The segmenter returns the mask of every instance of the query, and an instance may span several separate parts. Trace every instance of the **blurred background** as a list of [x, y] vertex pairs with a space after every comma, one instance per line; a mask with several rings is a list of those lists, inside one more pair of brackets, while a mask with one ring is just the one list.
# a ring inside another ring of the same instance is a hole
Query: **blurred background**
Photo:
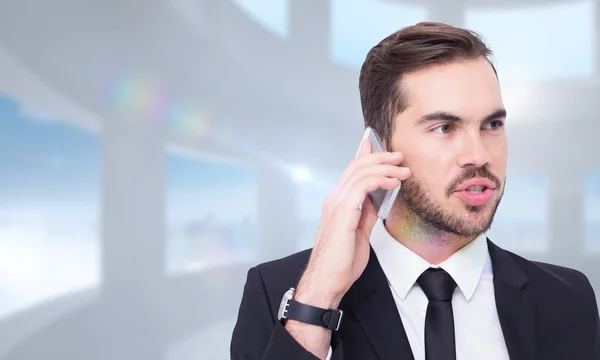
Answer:
[[229, 343], [247, 270], [253, 265], [311, 247], [319, 219], [321, 202], [355, 152], [364, 131], [357, 86], [359, 69], [368, 50], [392, 31], [428, 19], [480, 31], [494, 51], [508, 114], [510, 154], [506, 193], [489, 236], [495, 243], [528, 258], [569, 266], [584, 271], [600, 294], [600, 155], [598, 102], [600, 86], [600, 6], [593, 0], [220, 0], [74, 1], [3, 0], [0, 4], [0, 360], [59, 359], [143, 359], [148, 360], [229, 359]]

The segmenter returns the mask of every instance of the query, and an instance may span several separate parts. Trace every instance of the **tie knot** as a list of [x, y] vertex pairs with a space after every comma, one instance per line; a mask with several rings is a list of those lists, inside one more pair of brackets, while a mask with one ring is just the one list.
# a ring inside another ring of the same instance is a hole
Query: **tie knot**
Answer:
[[417, 281], [417, 282], [427, 297], [430, 302], [441, 301], [451, 301], [453, 293], [456, 287], [456, 283], [447, 272], [440, 268], [429, 268], [421, 274]]

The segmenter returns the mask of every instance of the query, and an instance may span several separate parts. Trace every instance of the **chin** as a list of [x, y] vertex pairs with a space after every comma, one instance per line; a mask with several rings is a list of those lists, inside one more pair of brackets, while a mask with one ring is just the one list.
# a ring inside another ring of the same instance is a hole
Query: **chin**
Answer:
[[466, 210], [464, 216], [465, 222], [469, 224], [468, 228], [475, 229], [482, 229], [474, 232], [483, 232], [487, 231], [491, 227], [497, 206], [494, 206], [495, 202], [494, 202], [481, 206], [466, 206]]
[[492, 211], [491, 210], [490, 204], [486, 204], [486, 205], [479, 206], [475, 206], [465, 205], [465, 208], [468, 214], [486, 214]]

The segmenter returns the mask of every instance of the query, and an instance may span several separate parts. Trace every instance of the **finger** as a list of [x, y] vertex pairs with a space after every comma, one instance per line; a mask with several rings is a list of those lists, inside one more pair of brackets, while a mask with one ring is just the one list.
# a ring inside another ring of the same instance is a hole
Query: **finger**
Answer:
[[371, 176], [373, 177], [364, 178], [357, 180], [352, 186], [350, 190], [343, 198], [344, 205], [338, 210], [355, 211], [363, 204], [368, 193], [378, 189], [391, 190], [398, 186], [400, 183], [400, 179], [394, 178]]
[[352, 173], [356, 167], [360, 166], [361, 162], [357, 159], [363, 158], [370, 154], [372, 147], [370, 141], [366, 139], [362, 141], [360, 146], [355, 156], [354, 160], [350, 161], [350, 162], [344, 170], [340, 176], [336, 185], [336, 188], [340, 188], [344, 184], [348, 178]]
[[368, 239], [378, 219], [377, 212], [369, 196], [366, 196], [365, 200], [363, 203], [361, 211], [361, 217], [357, 229], [365, 234]]
[[373, 176], [382, 177], [396, 178], [400, 180], [406, 180], [410, 175], [410, 169], [406, 167], [402, 167], [394, 165], [384, 164], [375, 164], [377, 165], [366, 166], [356, 169], [347, 180], [345, 184], [342, 184], [342, 189], [349, 187], [359, 179]]
[[345, 184], [342, 184], [338, 191], [342, 197], [347, 195], [351, 190], [352, 186], [358, 181], [363, 178], [376, 177], [381, 177], [394, 178], [402, 181], [408, 179], [411, 174], [410, 168], [382, 164], [380, 165], [376, 165], [369, 167], [365, 167], [357, 171], [347, 180]]
[[402, 162], [404, 158], [401, 153], [377, 152], [351, 161], [338, 180], [336, 186], [339, 190], [344, 187], [349, 179], [362, 171], [365, 167], [381, 164], [396, 165]]
[[391, 152], [384, 151], [380, 152], [376, 152], [359, 157], [350, 162], [356, 167], [367, 165], [371, 165], [383, 163], [390, 164], [398, 164], [404, 160], [403, 154], [399, 152]]

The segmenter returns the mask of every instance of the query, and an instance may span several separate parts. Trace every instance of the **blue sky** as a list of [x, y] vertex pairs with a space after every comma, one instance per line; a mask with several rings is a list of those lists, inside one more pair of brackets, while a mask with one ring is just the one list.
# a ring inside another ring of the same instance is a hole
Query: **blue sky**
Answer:
[[[98, 224], [100, 220], [101, 164], [101, 137], [97, 134], [65, 122], [48, 119], [21, 108], [18, 102], [0, 94], [0, 318], [50, 297], [98, 284], [101, 269]], [[168, 227], [177, 227], [176, 219], [201, 219], [205, 213], [213, 213], [224, 218], [231, 215], [236, 221], [256, 212], [255, 177], [251, 168], [212, 161], [202, 161], [165, 152], [168, 208]], [[185, 268], [187, 261], [207, 260], [198, 254], [187, 254], [187, 248], [179, 246], [178, 237], [169, 237], [167, 255], [169, 267]], [[237, 235], [225, 248], [243, 251], [248, 247], [236, 245], [239, 240]], [[233, 259], [237, 252], [231, 252], [226, 259]], [[242, 235], [248, 238], [251, 234], [246, 230]]]
[[[595, 4], [593, 0], [579, 0], [557, 4], [537, 5], [528, 7], [518, 6], [512, 9], [502, 6], [499, 10], [488, 7], [480, 9], [465, 9], [465, 26], [482, 34], [494, 51], [498, 69], [504, 80], [544, 80], [554, 78], [588, 76], [594, 72], [595, 24], [594, 10]], [[331, 38], [330, 55], [333, 62], [355, 69], [360, 67], [369, 49], [386, 36], [402, 27], [428, 20], [429, 12], [425, 6], [406, 4], [393, 0], [331, 0]], [[252, 19], [282, 38], [290, 38], [290, 0], [234, 0]]]
[[[585, 208], [584, 213], [587, 221], [600, 223], [600, 170], [588, 174], [585, 180], [586, 184], [585, 185], [586, 192], [585, 193]], [[598, 241], [600, 244], [600, 237]]]
[[333, 61], [348, 67], [360, 68], [368, 51], [386, 36], [403, 27], [427, 20], [427, 10], [422, 6], [402, 4], [396, 1], [376, 0], [331, 0], [331, 45], [330, 55]]
[[87, 131], [59, 121], [37, 119], [25, 113], [16, 102], [4, 96], [0, 96], [0, 162], [1, 166], [0, 195], [4, 204], [16, 201], [31, 200], [44, 202], [96, 201], [99, 191], [99, 140], [96, 134]]
[[84, 287], [93, 286], [98, 283], [100, 274], [97, 225], [99, 221], [100, 169], [100, 145], [98, 135], [57, 120], [39, 118], [24, 109], [16, 102], [0, 93], [0, 317], [36, 303], [48, 297], [60, 295]]
[[201, 161], [194, 158], [172, 154], [167, 154], [166, 177], [168, 216], [170, 223], [182, 223], [196, 219], [201, 219], [209, 215], [214, 216], [219, 223], [238, 223], [247, 218], [251, 220], [256, 219], [258, 189], [257, 184], [257, 174], [253, 167], [245, 165], [207, 160]]
[[[98, 207], [100, 199], [100, 138], [97, 134], [61, 121], [37, 118], [22, 109], [17, 102], [5, 96], [0, 96], [0, 200], [0, 209], [11, 205], [21, 208], [25, 206], [61, 206], [71, 204], [83, 204], [87, 207]], [[170, 208], [175, 213], [189, 212], [191, 217], [201, 206], [206, 206], [207, 212], [211, 209], [223, 212], [236, 200], [241, 200], [237, 208], [247, 208], [246, 213], [254, 209], [253, 204], [244, 204], [244, 199], [255, 200], [247, 195], [254, 185], [255, 177], [254, 171], [251, 167], [213, 161], [200, 161], [194, 158], [166, 153], [167, 195], [172, 204]], [[219, 193], [223, 206], [215, 208], [213, 200], [210, 208], [202, 198], [206, 193], [216, 197]]]
[[466, 11], [466, 27], [480, 33], [492, 48], [500, 77], [506, 80], [545, 80], [554, 78], [592, 76], [595, 66], [595, 0], [580, 0], [553, 4], [529, 6], [519, 6], [514, 9], [491, 10], [487, 7], [477, 10]]
[[257, 175], [255, 169], [248, 165], [223, 162], [207, 159], [203, 161], [190, 157], [174, 154], [167, 154], [167, 162], [168, 186], [179, 191], [186, 192], [196, 191], [200, 188], [208, 188], [216, 186], [233, 187], [247, 184], [255, 180]]

